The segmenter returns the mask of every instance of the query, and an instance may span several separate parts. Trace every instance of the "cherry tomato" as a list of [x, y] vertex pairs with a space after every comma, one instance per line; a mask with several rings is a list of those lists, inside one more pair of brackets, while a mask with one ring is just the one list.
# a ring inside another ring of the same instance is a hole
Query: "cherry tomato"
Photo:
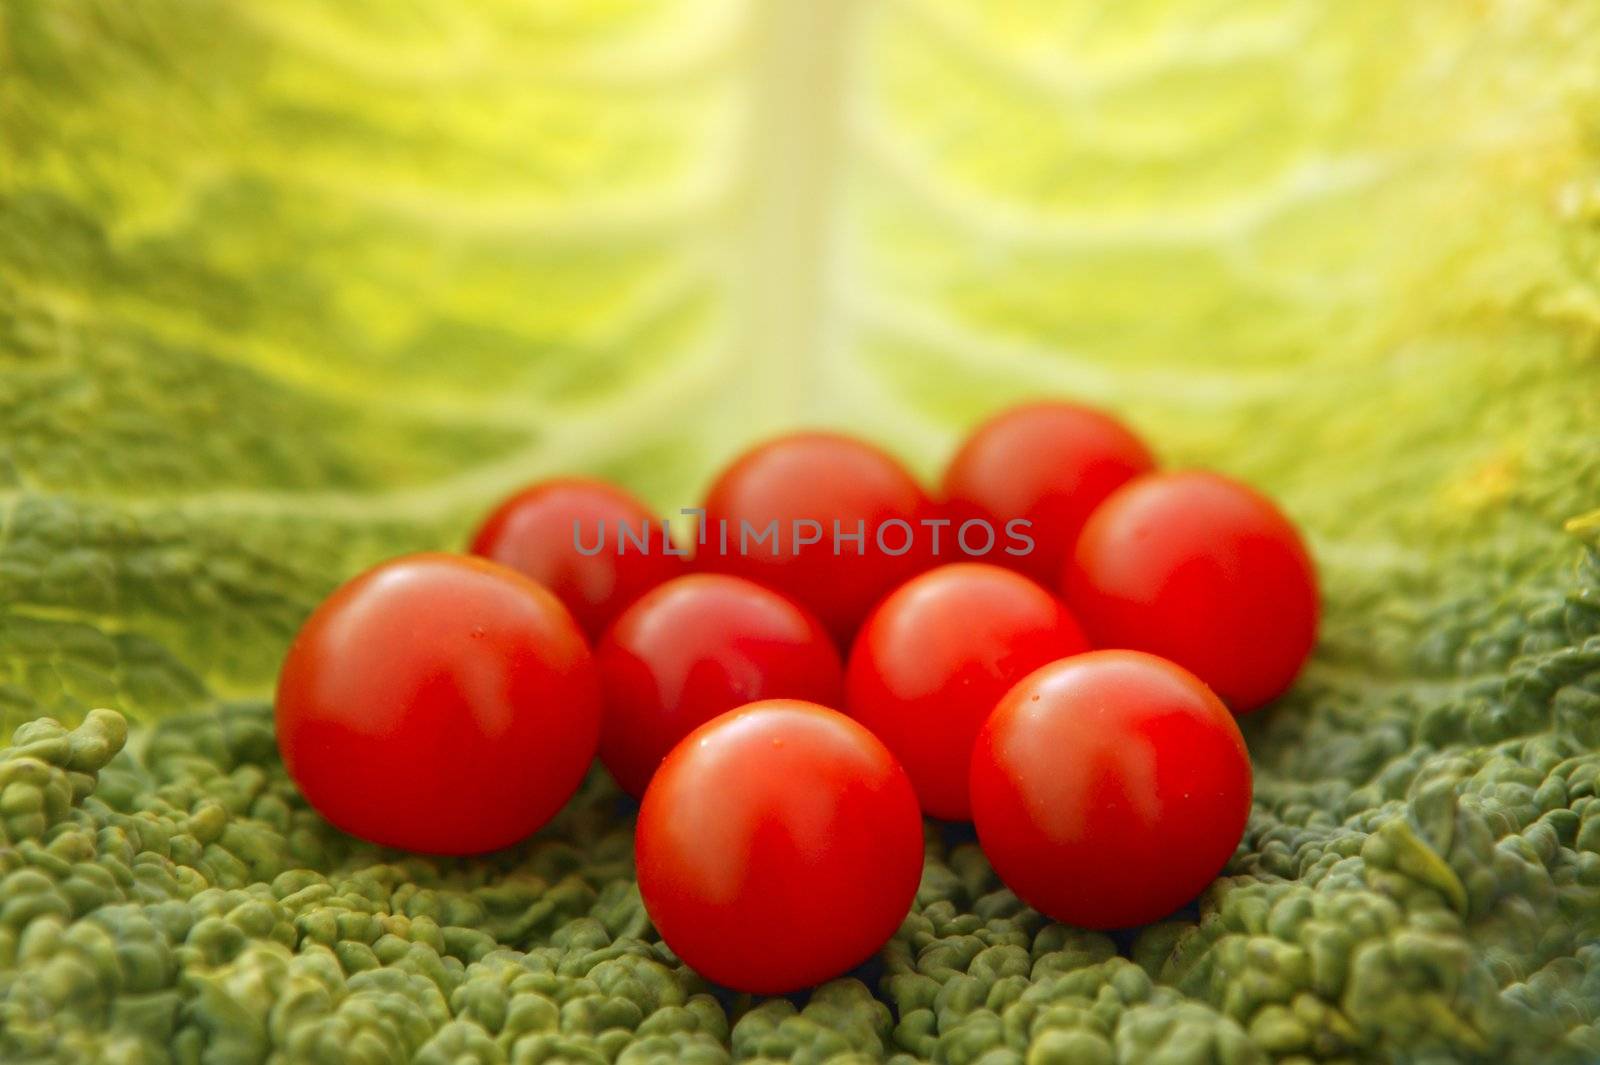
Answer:
[[533, 485], [506, 499], [485, 521], [472, 541], [470, 551], [517, 570], [551, 589], [572, 612], [590, 639], [597, 639], [616, 615], [645, 591], [688, 570], [687, 558], [669, 553], [663, 525], [644, 504], [617, 487], [595, 480], [561, 477]]
[[1023, 901], [1061, 922], [1096, 929], [1130, 927], [1161, 919], [1200, 893], [1226, 864], [1242, 837], [1251, 804], [1251, 769], [1245, 744], [1232, 714], [1199, 679], [1167, 660], [1134, 651], [1097, 651], [1049, 664], [1027, 676], [1004, 696], [978, 735], [971, 763], [971, 801], [980, 845], [998, 875]]
[[1043, 664], [1090, 649], [1074, 618], [1060, 601], [1033, 581], [1009, 570], [979, 562], [944, 565], [913, 578], [889, 595], [869, 616], [857, 637], [849, 661], [846, 685], [848, 711], [882, 740], [908, 770], [925, 814], [960, 821], [969, 817], [968, 776], [973, 741], [980, 726], [1013, 683]]
[[759, 699], [789, 697], [834, 706], [841, 704], [842, 666], [831, 637], [812, 614], [778, 593], [744, 579], [720, 574], [693, 574], [670, 581], [645, 594], [618, 618], [596, 651], [606, 706], [600, 744], [600, 758], [625, 790], [639, 797], [663, 756], [691, 730], [725, 712]]
[[599, 686], [587, 644], [568, 611], [544, 588], [515, 572], [480, 559], [442, 554], [417, 554], [382, 563], [340, 587], [311, 614], [290, 647], [279, 678], [276, 702], [277, 739], [286, 767], [313, 807], [337, 827], [375, 843], [437, 854], [468, 854], [497, 849], [527, 836], [549, 820], [578, 787], [593, 757], [600, 725]]
[[1063, 583], [1067, 600], [1097, 646], [1140, 649], [1169, 658], [1198, 675], [1239, 714], [1256, 709], [1283, 692], [1293, 682], [1315, 643], [1320, 608], [1314, 567], [1296, 529], [1268, 499], [1244, 485], [1207, 471], [1147, 474], [1110, 495], [1085, 526]]
[[[1097, 410], [1063, 402], [1043, 402], [1010, 408], [979, 426], [959, 449], [946, 470], [942, 487], [956, 526], [975, 517], [984, 519], [1003, 532], [1006, 523], [1018, 519], [1028, 520], [1032, 551], [1017, 543], [1015, 555], [999, 549], [986, 556], [985, 561], [1006, 565], [1053, 587], [1080, 531], [1093, 509], [1112, 491], [1127, 480], [1154, 467], [1154, 457], [1141, 440], [1114, 418]], [[1003, 539], [1002, 548], [1014, 543]]]
[[[887, 591], [928, 564], [927, 532], [920, 521], [932, 514], [931, 503], [910, 474], [888, 454], [856, 439], [825, 433], [802, 433], [773, 440], [741, 456], [714, 484], [705, 503], [705, 524], [696, 557], [702, 568], [740, 575], [781, 591], [816, 614], [844, 646], [865, 614]], [[754, 542], [774, 522], [775, 538]]]
[[738, 990], [766, 994], [788, 992], [833, 978], [871, 957], [894, 934], [910, 908], [920, 879], [924, 852], [922, 825], [912, 785], [889, 751], [861, 725], [832, 710], [798, 700], [766, 700], [724, 714], [691, 733], [668, 754], [645, 792], [638, 820], [635, 851], [639, 887], [646, 910], [670, 949], [705, 978]]

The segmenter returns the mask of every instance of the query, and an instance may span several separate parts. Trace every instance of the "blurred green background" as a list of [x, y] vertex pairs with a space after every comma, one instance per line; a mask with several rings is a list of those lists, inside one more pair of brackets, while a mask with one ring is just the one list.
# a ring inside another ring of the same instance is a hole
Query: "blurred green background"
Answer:
[[[1596, 250], [1600, 204], [1600, 10], [1558, 2], [1291, 3], [679, 2], [8, 0], [0, 8], [0, 699], [7, 722], [111, 702], [139, 716], [265, 692], [291, 629], [319, 594], [359, 565], [400, 548], [454, 544], [498, 493], [559, 469], [612, 475], [667, 510], [693, 504], [718, 463], [755, 438], [801, 424], [863, 430], [931, 476], [965, 424], [1009, 400], [1054, 393], [1105, 404], [1131, 419], [1171, 462], [1212, 464], [1263, 482], [1309, 527], [1335, 607], [1323, 660], [1383, 674], [1410, 668], [1418, 617], [1493, 593], [1509, 572], [1572, 559], [1560, 522], [1599, 504]], [[1414, 597], [1404, 617], [1343, 628], [1339, 607], [1397, 587]]]

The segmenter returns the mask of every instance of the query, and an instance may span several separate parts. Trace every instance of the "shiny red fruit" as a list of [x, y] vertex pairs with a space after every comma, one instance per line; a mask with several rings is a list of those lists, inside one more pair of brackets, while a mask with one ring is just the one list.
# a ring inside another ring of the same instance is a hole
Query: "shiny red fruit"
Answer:
[[983, 518], [1002, 531], [1006, 522], [1016, 519], [1029, 520], [1033, 550], [1016, 556], [998, 550], [984, 560], [1014, 568], [1053, 588], [1082, 526], [1102, 499], [1127, 480], [1154, 468], [1154, 458], [1140, 438], [1111, 416], [1092, 408], [1064, 402], [1043, 402], [1012, 407], [980, 425], [967, 439], [950, 462], [944, 477], [943, 491], [956, 526], [968, 518]]
[[1165, 659], [1133, 651], [1097, 651], [1053, 663], [1029, 675], [1006, 694], [980, 732], [970, 765], [973, 818], [981, 847], [998, 875], [1024, 902], [1063, 923], [1098, 929], [1130, 927], [1164, 918], [1199, 894], [1219, 874], [1241, 839], [1251, 805], [1251, 769], [1245, 744], [1232, 714], [1199, 679]]
[[886, 743], [908, 771], [926, 815], [961, 820], [969, 818], [968, 777], [973, 739], [1001, 696], [1023, 676], [1048, 662], [1088, 650], [1090, 646], [1066, 606], [1036, 583], [1012, 571], [980, 562], [945, 565], [916, 576], [889, 595], [868, 617], [853, 646], [846, 675], [848, 712]]
[[670, 581], [645, 594], [619, 617], [596, 651], [606, 706], [600, 746], [601, 759], [625, 791], [640, 797], [663, 756], [690, 731], [720, 714], [756, 700], [787, 696], [836, 707], [842, 702], [842, 665], [832, 638], [813, 615], [779, 593], [746, 580], [722, 574], [693, 574]]
[[480, 559], [442, 554], [415, 554], [381, 564], [340, 587], [311, 614], [290, 647], [279, 678], [276, 702], [276, 734], [285, 765], [311, 805], [337, 827], [375, 843], [436, 854], [470, 854], [504, 847], [532, 833], [552, 817], [578, 787], [593, 757], [600, 725], [599, 687], [588, 647], [567, 609], [545, 589], [517, 573]]
[[670, 554], [661, 521], [644, 504], [618, 487], [593, 479], [561, 478], [537, 483], [508, 498], [489, 516], [473, 538], [470, 551], [514, 569], [550, 588], [570, 610], [591, 640], [598, 638], [612, 619], [641, 594], [660, 583], [688, 571], [687, 558]]
[[[695, 557], [701, 569], [732, 573], [779, 590], [815, 613], [842, 644], [847, 644], [865, 614], [885, 593], [929, 563], [928, 530], [919, 523], [933, 513], [930, 501], [910, 474], [888, 454], [859, 440], [829, 433], [801, 433], [773, 440], [740, 456], [715, 482], [705, 502], [706, 526]], [[774, 522], [777, 541], [753, 541]], [[859, 541], [834, 537], [836, 525], [844, 537], [863, 536]], [[795, 537], [796, 523], [810, 523]], [[752, 530], [750, 539], [740, 540], [744, 528]], [[815, 534], [818, 542], [799, 544]]]
[[1139, 649], [1171, 659], [1196, 674], [1240, 714], [1258, 708], [1289, 688], [1314, 646], [1320, 613], [1315, 569], [1296, 528], [1267, 498], [1243, 484], [1203, 470], [1149, 474], [1129, 483], [1106, 499], [1085, 527], [1063, 579], [1064, 595], [1096, 646]]
[[636, 834], [637, 879], [645, 908], [666, 943], [682, 960], [710, 980], [744, 992], [781, 994], [829, 980], [866, 960], [883, 946], [904, 920], [917, 890], [923, 863], [922, 823], [911, 783], [887, 749], [863, 727], [838, 712], [796, 700], [768, 700], [735, 710], [700, 727], [673, 749], [656, 773], [643, 798]]

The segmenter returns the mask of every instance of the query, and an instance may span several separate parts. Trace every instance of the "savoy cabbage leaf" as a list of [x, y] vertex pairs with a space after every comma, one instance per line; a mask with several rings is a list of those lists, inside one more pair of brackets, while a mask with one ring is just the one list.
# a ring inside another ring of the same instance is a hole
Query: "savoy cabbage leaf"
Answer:
[[[871, 1059], [1008, 1062], [1600, 1060], [1600, 9], [1556, 0], [1142, 0], [1121, 4], [955, 0], [473, 0], [3, 0], [0, 4], [0, 717], [17, 735], [0, 764], [0, 1058], [177, 1062]], [[708, 989], [657, 942], [631, 885], [629, 817], [600, 776], [541, 838], [492, 859], [442, 862], [373, 849], [334, 832], [300, 801], [275, 758], [267, 703], [283, 646], [316, 599], [359, 567], [400, 550], [457, 545], [485, 506], [517, 484], [562, 469], [613, 476], [667, 509], [693, 504], [715, 466], [754, 438], [803, 423], [865, 431], [932, 475], [966, 425], [1002, 403], [1042, 393], [1078, 396], [1118, 410], [1174, 464], [1207, 464], [1262, 483], [1308, 528], [1328, 599], [1322, 646], [1293, 693], [1247, 723], [1258, 795], [1247, 837], [1223, 879], [1174, 920], [1115, 939], [1048, 924], [1001, 888], [974, 847], [934, 834], [916, 910], [876, 964], [807, 996], [756, 1003]]]

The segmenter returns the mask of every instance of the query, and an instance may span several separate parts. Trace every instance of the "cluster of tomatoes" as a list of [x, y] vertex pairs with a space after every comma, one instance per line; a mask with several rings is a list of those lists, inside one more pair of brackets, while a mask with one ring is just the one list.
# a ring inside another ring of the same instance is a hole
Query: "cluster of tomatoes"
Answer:
[[1143, 442], [1105, 413], [1063, 402], [1012, 408], [978, 427], [953, 458], [936, 501], [888, 454], [844, 435], [794, 434], [754, 448], [723, 473], [699, 509], [692, 553], [644, 505], [615, 487], [585, 479], [548, 480], [510, 498], [484, 522], [468, 555], [418, 554], [383, 563], [341, 587], [313, 613], [287, 653], [277, 696], [278, 738], [287, 767], [313, 805], [341, 829], [376, 842], [430, 853], [467, 854], [504, 847], [541, 827], [574, 792], [597, 754], [622, 788], [641, 800], [636, 835], [638, 889], [665, 943], [707, 978], [739, 989], [775, 993], [818, 983], [863, 962], [895, 932], [912, 903], [923, 865], [923, 816], [971, 822], [997, 874], [1027, 903], [1064, 922], [1106, 929], [1157, 920], [1195, 897], [1223, 866], [1242, 837], [1252, 796], [1249, 756], [1233, 715], [1258, 708], [1290, 685], [1313, 645], [1319, 610], [1314, 571], [1297, 531], [1264, 496], [1216, 473], [1159, 471]]

